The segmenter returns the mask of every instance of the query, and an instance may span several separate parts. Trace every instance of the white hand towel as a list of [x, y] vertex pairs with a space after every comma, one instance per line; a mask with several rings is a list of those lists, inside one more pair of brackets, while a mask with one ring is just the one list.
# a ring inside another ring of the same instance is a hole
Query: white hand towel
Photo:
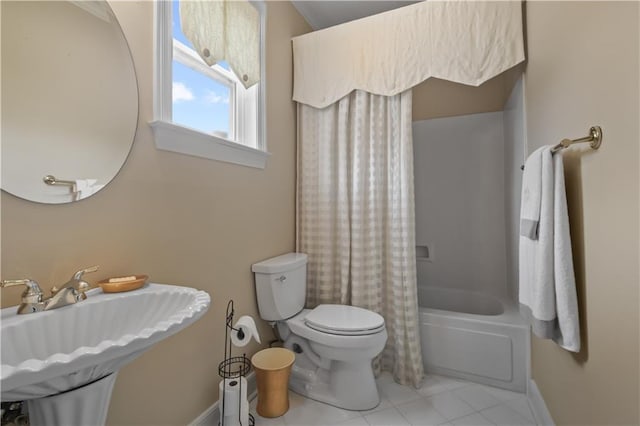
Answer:
[[[539, 337], [552, 339], [568, 351], [579, 352], [580, 348], [579, 321], [566, 199], [562, 158], [560, 154], [553, 156], [548, 145], [532, 154], [540, 155], [540, 212], [537, 241], [521, 234], [520, 239], [519, 297], [522, 313], [530, 320], [533, 332]], [[527, 159], [525, 171], [529, 163]]]

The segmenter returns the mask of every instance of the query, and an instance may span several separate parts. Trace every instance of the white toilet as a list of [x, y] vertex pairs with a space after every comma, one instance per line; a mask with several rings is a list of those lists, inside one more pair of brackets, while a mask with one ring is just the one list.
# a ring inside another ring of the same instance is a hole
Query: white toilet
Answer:
[[296, 357], [289, 384], [292, 390], [309, 398], [350, 410], [368, 410], [377, 406], [380, 401], [371, 365], [371, 360], [383, 350], [387, 339], [387, 334], [383, 317], [376, 313], [362, 308], [340, 305], [320, 305], [314, 309], [304, 309], [306, 290], [306, 274], [307, 254], [290, 253], [254, 264], [251, 268], [255, 274], [257, 297], [260, 315], [265, 320], [275, 323], [286, 348], [296, 352]]

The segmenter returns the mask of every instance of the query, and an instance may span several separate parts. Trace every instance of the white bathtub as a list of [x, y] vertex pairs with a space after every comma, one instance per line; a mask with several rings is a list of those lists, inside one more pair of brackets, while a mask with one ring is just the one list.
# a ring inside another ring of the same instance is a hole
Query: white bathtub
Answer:
[[420, 323], [423, 358], [426, 372], [446, 375], [524, 393], [528, 382], [529, 348], [529, 329], [520, 316], [514, 302], [510, 303], [488, 295], [469, 291], [434, 287], [418, 287], [420, 310]]

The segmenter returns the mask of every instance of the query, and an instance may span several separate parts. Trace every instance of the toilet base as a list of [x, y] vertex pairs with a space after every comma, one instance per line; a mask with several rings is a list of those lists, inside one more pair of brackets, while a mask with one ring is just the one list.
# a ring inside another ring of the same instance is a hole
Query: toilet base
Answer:
[[331, 369], [318, 368], [314, 371], [294, 365], [289, 384], [291, 390], [306, 397], [344, 409], [358, 411], [370, 410], [378, 406], [380, 399], [370, 362], [347, 362], [333, 360], [331, 364]]

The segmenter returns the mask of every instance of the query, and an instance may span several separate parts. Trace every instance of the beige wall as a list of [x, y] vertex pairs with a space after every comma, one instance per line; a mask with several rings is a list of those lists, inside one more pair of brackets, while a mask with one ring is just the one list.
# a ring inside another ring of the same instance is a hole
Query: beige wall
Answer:
[[[268, 2], [267, 53], [267, 134], [270, 157], [266, 171], [155, 150], [149, 122], [152, 118], [153, 3], [148, 1], [115, 2], [112, 7], [120, 20], [132, 50], [139, 82], [140, 118], [135, 142], [127, 163], [110, 185], [93, 197], [73, 204], [47, 205], [30, 203], [2, 192], [2, 278], [33, 277], [46, 289], [64, 282], [78, 268], [99, 263], [101, 270], [90, 277], [93, 282], [106, 277], [134, 273], [145, 273], [155, 282], [185, 285], [207, 290], [213, 302], [207, 314], [194, 325], [162, 342], [121, 371], [115, 387], [108, 418], [108, 424], [187, 424], [217, 400], [217, 365], [223, 356], [224, 314], [228, 299], [234, 298], [237, 313], [257, 316], [254, 287], [250, 266], [253, 262], [294, 249], [295, 111], [291, 96], [292, 67], [290, 37], [311, 30], [289, 2]], [[20, 289], [7, 289], [2, 291], [2, 306], [18, 304]], [[262, 322], [261, 329], [265, 342], [273, 337], [267, 325]], [[251, 355], [258, 347], [252, 344], [246, 352]]]
[[639, 4], [635, 2], [527, 2], [528, 65], [526, 71], [526, 106], [529, 152], [544, 144], [554, 143], [565, 137], [582, 137], [591, 125], [601, 125], [604, 133], [603, 146], [597, 151], [575, 147], [564, 153], [569, 209], [582, 329], [583, 350], [575, 356], [550, 342], [534, 338], [532, 344], [532, 362], [533, 376], [557, 424], [639, 424], [638, 294], [639, 146]]
[[414, 122], [427, 119], [489, 112], [502, 111], [515, 83], [522, 72], [522, 65], [518, 65], [476, 87], [465, 85], [435, 78], [429, 79], [413, 88], [413, 95], [412, 116]]

